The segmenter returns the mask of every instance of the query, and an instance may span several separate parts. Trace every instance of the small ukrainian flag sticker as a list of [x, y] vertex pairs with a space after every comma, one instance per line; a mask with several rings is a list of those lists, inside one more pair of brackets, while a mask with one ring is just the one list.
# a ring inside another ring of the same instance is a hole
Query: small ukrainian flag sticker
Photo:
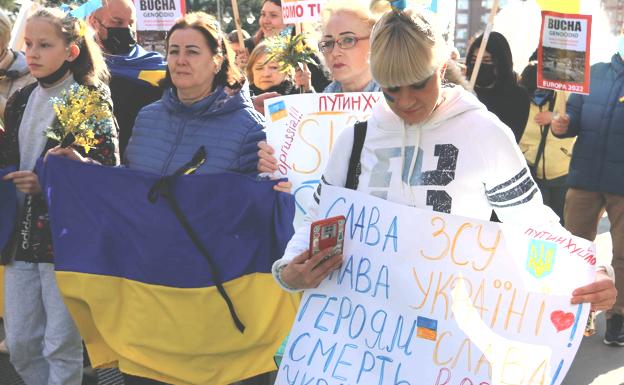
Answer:
[[425, 339], [435, 341], [437, 338], [437, 320], [432, 319], [424, 317], [418, 316], [417, 319], [417, 337]]
[[271, 115], [271, 120], [274, 122], [287, 116], [286, 106], [284, 101], [282, 100], [277, 102], [276, 102], [268, 106], [270, 117]]

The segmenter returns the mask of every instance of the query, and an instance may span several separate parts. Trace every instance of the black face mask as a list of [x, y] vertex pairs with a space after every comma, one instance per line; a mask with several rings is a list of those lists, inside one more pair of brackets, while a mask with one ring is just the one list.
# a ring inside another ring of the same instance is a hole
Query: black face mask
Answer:
[[136, 41], [134, 32], [129, 28], [124, 28], [108, 27], [107, 30], [108, 38], [102, 41], [102, 43], [106, 51], [111, 54], [116, 55], [126, 55], [134, 48], [137, 42]]
[[492, 86], [496, 82], [495, 68], [495, 64], [481, 64], [481, 65], [476, 81], [476, 86], [484, 88]]
[[42, 84], [47, 85], [51, 85], [57, 82], [66, 75], [69, 70], [70, 64], [66, 59], [63, 63], [59, 69], [48, 75], [44, 77], [38, 78], [36, 79]]

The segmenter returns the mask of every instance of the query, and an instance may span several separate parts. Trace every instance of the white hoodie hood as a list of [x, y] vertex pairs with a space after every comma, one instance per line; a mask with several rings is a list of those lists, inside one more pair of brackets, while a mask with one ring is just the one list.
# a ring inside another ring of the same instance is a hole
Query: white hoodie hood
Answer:
[[[526, 167], [525, 160], [515, 142], [512, 131], [482, 105], [475, 96], [458, 87], [443, 87], [440, 104], [426, 121], [415, 125], [407, 125], [392, 112], [382, 97], [376, 105], [368, 122], [366, 136], [360, 159], [361, 164], [358, 191], [401, 204], [485, 220], [489, 220], [493, 208], [503, 222], [517, 223], [557, 222], [558, 218], [550, 209], [543, 205], [541, 196]], [[288, 245], [284, 257], [274, 264], [274, 273], [277, 277], [278, 268], [308, 248], [310, 223], [319, 218], [318, 207], [324, 185], [345, 186], [354, 133], [353, 127], [346, 127], [337, 139], [315, 197], [315, 202], [310, 206], [303, 226], [298, 229]]]
[[419, 148], [423, 131], [435, 130], [464, 113], [474, 110], [480, 110], [487, 111], [486, 107], [472, 94], [466, 91], [461, 87], [450, 84], [442, 87], [440, 94], [441, 102], [426, 120], [412, 124], [408, 124], [391, 110], [385, 98], [381, 98], [372, 111], [372, 118], [368, 121], [377, 126], [379, 130], [390, 134], [394, 133], [402, 136], [401, 155], [402, 175], [407, 175], [401, 186], [402, 192], [406, 185], [410, 190], [410, 194], [413, 199], [410, 182], [413, 178], [419, 157], [412, 157], [412, 161], [408, 163], [405, 159], [408, 142], [408, 135], [411, 139], [409, 143], [410, 147]]

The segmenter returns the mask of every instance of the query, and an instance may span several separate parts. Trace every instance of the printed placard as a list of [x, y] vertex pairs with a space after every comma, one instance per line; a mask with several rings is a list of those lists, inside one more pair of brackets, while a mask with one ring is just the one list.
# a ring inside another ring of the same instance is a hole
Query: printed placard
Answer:
[[316, 289], [305, 292], [286, 346], [276, 384], [314, 384], [318, 385], [361, 384], [444, 385], [478, 384], [553, 385], [561, 384], [580, 344], [589, 312], [589, 304], [570, 305], [572, 290], [594, 279], [594, 246], [588, 241], [574, 237], [558, 225], [547, 228], [522, 227], [483, 221], [407, 207], [354, 191], [332, 186], [324, 186], [320, 213], [326, 217], [346, 215], [344, 260], [340, 269], [334, 272]]
[[166, 33], [173, 25], [177, 19], [185, 14], [185, 0], [133, 0], [137, 11], [137, 39], [140, 45], [149, 51], [155, 51], [165, 55], [165, 47]]
[[282, 10], [283, 22], [286, 24], [291, 24], [305, 22], [319, 21], [321, 18], [321, 10], [324, 0], [282, 0]]
[[368, 119], [374, 104], [382, 97], [382, 93], [338, 93], [334, 94], [305, 94], [284, 96], [266, 100], [265, 105], [267, 142], [276, 150], [275, 156], [278, 160], [278, 170], [275, 176], [288, 178], [293, 184], [293, 192], [296, 202], [295, 229], [300, 224], [313, 198], [313, 193], [319, 182], [335, 140], [344, 127]]
[[538, 54], [538, 72], [537, 87], [542, 88], [585, 94], [589, 94], [590, 88], [590, 61], [591, 15], [566, 14], [548, 11], [542, 11], [542, 24]]

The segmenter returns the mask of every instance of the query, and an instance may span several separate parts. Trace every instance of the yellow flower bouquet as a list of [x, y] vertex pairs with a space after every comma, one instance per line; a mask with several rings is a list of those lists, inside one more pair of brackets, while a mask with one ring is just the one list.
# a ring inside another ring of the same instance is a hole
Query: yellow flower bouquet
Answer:
[[82, 85], [73, 84], [68, 90], [62, 92], [60, 96], [51, 99], [56, 116], [54, 123], [45, 133], [48, 138], [59, 141], [62, 147], [67, 147], [71, 145], [77, 145], [83, 147], [86, 154], [99, 143], [96, 136], [110, 132], [111, 128], [111, 111], [107, 103], [98, 91]]
[[267, 62], [274, 61], [279, 64], [281, 72], [288, 72], [294, 69], [297, 69], [300, 63], [316, 64], [313, 58], [314, 54], [314, 50], [309, 46], [305, 42], [303, 34], [292, 35], [292, 27], [285, 29], [279, 34], [266, 40], [267, 49], [269, 53], [268, 55]]

